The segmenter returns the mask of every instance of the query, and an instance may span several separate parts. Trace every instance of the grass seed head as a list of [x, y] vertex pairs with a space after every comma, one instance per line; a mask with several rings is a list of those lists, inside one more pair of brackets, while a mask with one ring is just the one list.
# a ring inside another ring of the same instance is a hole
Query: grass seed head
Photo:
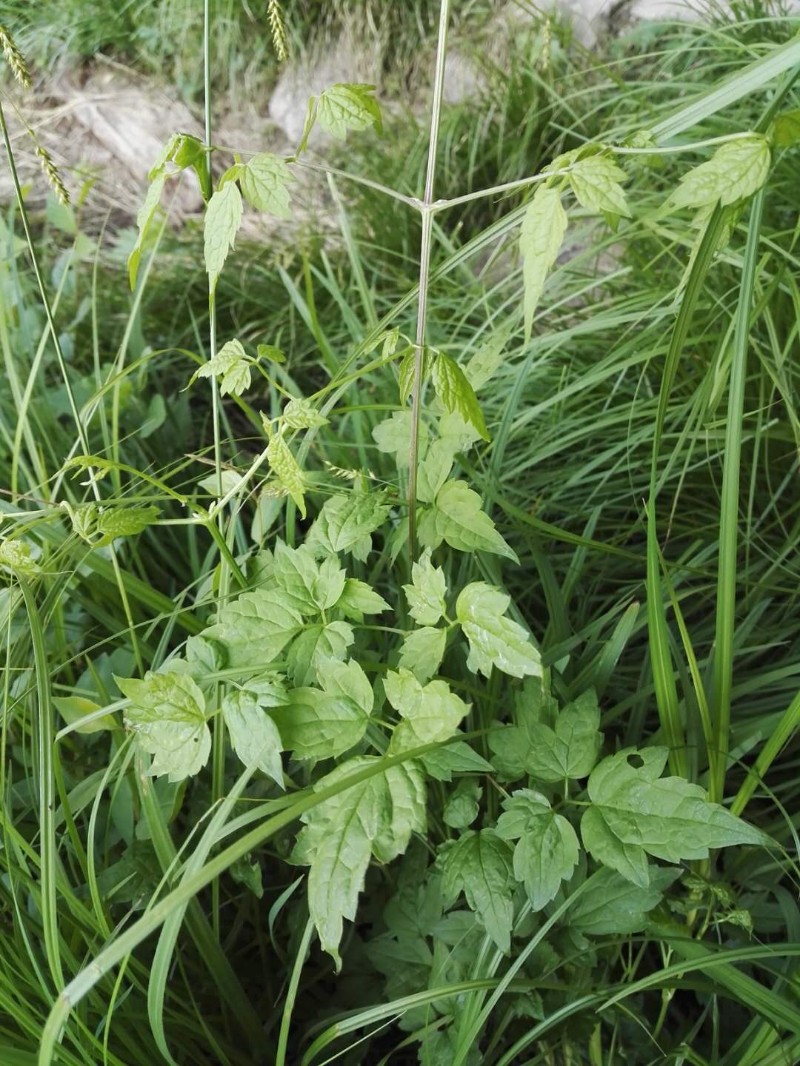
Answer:
[[32, 78], [25, 57], [7, 28], [0, 23], [0, 43], [6, 60], [17, 82], [25, 89], [30, 89], [32, 85]]

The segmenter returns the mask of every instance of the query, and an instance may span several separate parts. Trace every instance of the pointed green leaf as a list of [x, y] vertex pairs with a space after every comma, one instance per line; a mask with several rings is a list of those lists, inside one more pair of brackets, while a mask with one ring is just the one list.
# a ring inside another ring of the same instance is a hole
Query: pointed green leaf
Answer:
[[131, 702], [125, 711], [125, 722], [135, 733], [139, 745], [153, 757], [150, 769], [151, 776], [167, 775], [170, 782], [178, 782], [199, 772], [208, 760], [211, 747], [211, 736], [206, 722], [205, 697], [196, 682], [188, 675], [175, 672], [155, 673], [148, 672], [143, 680], [114, 677], [119, 689]]
[[412, 565], [412, 584], [403, 585], [411, 615], [418, 624], [425, 626], [435, 625], [444, 615], [446, 608], [445, 598], [447, 590], [446, 578], [442, 569], [432, 564], [430, 550], [426, 549], [420, 559]]
[[166, 176], [163, 172], [157, 171], [151, 180], [145, 199], [137, 214], [137, 221], [138, 233], [136, 241], [128, 259], [129, 282], [131, 290], [135, 289], [138, 272], [142, 251], [152, 234], [153, 230], [153, 222], [159, 205], [165, 182]]
[[242, 193], [247, 201], [258, 210], [282, 219], [287, 219], [292, 217], [288, 187], [292, 180], [292, 176], [284, 159], [270, 153], [261, 153], [252, 157], [242, 168], [239, 178]]
[[322, 128], [338, 139], [344, 140], [348, 131], [361, 131], [371, 126], [381, 132], [381, 115], [378, 103], [374, 97], [375, 85], [361, 84], [338, 83], [321, 93], [317, 99], [316, 120]]
[[[301, 818], [305, 824], [299, 835], [293, 859], [309, 866], [308, 887], [309, 910], [324, 950], [333, 956], [338, 968], [341, 962], [338, 952], [343, 930], [343, 919], [354, 920], [371, 855], [387, 863], [406, 849], [412, 833], [425, 830], [425, 789], [423, 776], [416, 766], [408, 762], [349, 787], [305, 813]], [[380, 761], [372, 757], [362, 756], [350, 760], [317, 782], [316, 791], [347, 781], [348, 776]]]
[[465, 741], [456, 741], [448, 744], [435, 751], [428, 753], [420, 758], [428, 775], [438, 780], [447, 782], [451, 781], [453, 773], [491, 773], [493, 769], [492, 765], [480, 756]]
[[389, 508], [380, 494], [353, 492], [346, 495], [333, 496], [324, 504], [306, 539], [307, 546], [319, 556], [340, 552], [349, 552], [363, 562], [371, 549], [370, 535], [382, 525], [389, 512]]
[[598, 731], [600, 723], [600, 713], [594, 691], [590, 689], [558, 713], [554, 729], [541, 722], [530, 723], [527, 730], [531, 745], [525, 764], [527, 772], [541, 782], [555, 783], [570, 779], [579, 779], [588, 776], [596, 762], [602, 741], [602, 736]]
[[452, 903], [463, 892], [471, 909], [476, 913], [490, 937], [501, 951], [508, 953], [513, 922], [512, 881], [512, 858], [510, 846], [492, 830], [488, 829], [478, 833], [467, 832], [457, 842], [449, 842], [441, 848], [437, 861], [443, 872], [443, 895]]
[[556, 261], [567, 227], [567, 217], [561, 202], [561, 196], [559, 190], [541, 184], [527, 209], [522, 225], [519, 241], [520, 252], [523, 258], [524, 304], [525, 339], [531, 336], [533, 319], [548, 273]]
[[297, 462], [282, 435], [279, 433], [272, 436], [267, 445], [266, 454], [270, 465], [281, 487], [290, 495], [302, 517], [306, 517], [306, 508], [304, 495], [306, 490], [306, 482], [302, 469]]
[[214, 292], [219, 277], [230, 250], [233, 246], [241, 223], [242, 213], [242, 199], [237, 185], [233, 182], [229, 182], [213, 194], [206, 209], [204, 224], [204, 260], [209, 279], [210, 290]]
[[341, 595], [335, 605], [337, 609], [342, 611], [347, 617], [357, 622], [361, 622], [366, 614], [379, 614], [390, 609], [390, 604], [366, 583], [354, 578], [347, 578]]
[[[438, 494], [432, 514], [433, 538], [427, 530], [424, 540], [422, 524], [420, 522], [419, 539], [422, 546], [434, 548], [443, 540], [452, 547], [464, 551], [480, 550], [503, 556], [518, 563], [518, 558], [495, 527], [491, 519], [481, 508], [481, 498], [464, 481], [452, 480], [446, 482]], [[430, 542], [438, 537], [437, 543]]]
[[667, 748], [640, 750], [626, 749], [600, 762], [589, 778], [588, 791], [592, 805], [583, 816], [581, 832], [586, 849], [599, 861], [617, 870], [622, 876], [644, 888], [649, 882], [643, 873], [646, 863], [645, 853], [671, 863], [708, 857], [709, 850], [737, 844], [765, 845], [765, 835], [720, 806], [709, 802], [705, 790], [678, 777], [659, 778], [666, 761]]
[[430, 743], [447, 740], [455, 733], [470, 708], [455, 694], [451, 692], [446, 682], [440, 680], [432, 681], [423, 686], [410, 670], [402, 669], [397, 672], [389, 671], [383, 681], [387, 698], [392, 706], [405, 719], [396, 727], [389, 749], [391, 753], [399, 753]]
[[289, 651], [287, 658], [287, 670], [296, 686], [310, 685], [321, 679], [321, 672], [326, 671], [332, 660], [343, 660], [354, 639], [353, 629], [346, 621], [334, 621], [329, 623], [309, 626], [296, 638]]
[[251, 692], [237, 691], [226, 696], [222, 701], [221, 712], [230, 736], [231, 744], [237, 756], [246, 767], [255, 766], [281, 786], [283, 785], [283, 773], [281, 757], [283, 746], [279, 732], [273, 720]]
[[127, 507], [123, 506], [104, 509], [97, 514], [96, 531], [103, 534], [101, 541], [96, 542], [97, 546], [109, 543], [118, 537], [131, 536], [138, 534], [156, 521], [159, 516], [159, 510], [156, 506]]
[[580, 160], [572, 165], [569, 175], [569, 181], [577, 199], [582, 206], [597, 214], [610, 214], [615, 216], [630, 217], [630, 212], [620, 182], [627, 180], [627, 174], [608, 155], [596, 154]]
[[480, 812], [480, 801], [483, 791], [480, 785], [472, 779], [464, 779], [459, 782], [454, 791], [448, 798], [445, 804], [442, 817], [445, 824], [454, 829], [466, 829], [474, 822]]
[[220, 609], [216, 623], [203, 630], [203, 637], [217, 642], [224, 648], [228, 667], [257, 674], [273, 661], [303, 627], [303, 617], [279, 590], [258, 589], [244, 594]]
[[[409, 466], [412, 419], [411, 410], [395, 411], [389, 418], [382, 421], [373, 429], [372, 435], [380, 452], [395, 455], [395, 460], [399, 470]], [[427, 447], [428, 432], [423, 422], [420, 422], [419, 451], [423, 457]]]
[[727, 142], [718, 148], [710, 160], [696, 167], [683, 176], [677, 189], [670, 195], [669, 202], [673, 207], [700, 207], [713, 205], [719, 202], [724, 206], [752, 196], [765, 182], [769, 171], [771, 156], [768, 141], [762, 134], [753, 134]]
[[464, 372], [459, 365], [445, 354], [440, 352], [433, 361], [432, 370], [432, 379], [436, 395], [448, 412], [455, 412], [466, 422], [472, 425], [480, 436], [485, 440], [491, 440], [475, 393]]
[[356, 744], [364, 735], [372, 709], [373, 698], [372, 689], [360, 666], [354, 662], [345, 663], [329, 661], [320, 672], [320, 682], [325, 688], [298, 688], [290, 691], [288, 704], [272, 712], [284, 743], [298, 759], [323, 759], [338, 756]]
[[510, 597], [484, 582], [469, 584], [460, 594], [456, 604], [456, 616], [469, 643], [468, 668], [489, 678], [493, 666], [514, 677], [541, 676], [542, 670], [540, 655], [523, 626], [504, 616], [510, 602]]
[[321, 414], [308, 400], [301, 398], [293, 398], [287, 404], [283, 412], [283, 421], [288, 428], [296, 430], [318, 428], [327, 424], [329, 420]]
[[528, 789], [517, 790], [504, 804], [504, 812], [498, 820], [497, 834], [505, 840], [518, 840], [514, 852], [513, 867], [516, 878], [524, 883], [534, 911], [540, 910], [556, 896], [562, 881], [571, 877], [579, 857], [579, 845], [577, 836], [569, 821], [553, 811], [547, 799], [539, 793]]
[[443, 628], [423, 627], [410, 632], [405, 638], [399, 654], [399, 666], [411, 671], [423, 685], [438, 673], [446, 647], [447, 631]]
[[567, 917], [570, 927], [585, 935], [626, 935], [643, 930], [647, 925], [648, 913], [659, 904], [665, 891], [679, 875], [680, 870], [652, 869], [650, 881], [647, 887], [640, 887], [631, 883], [614, 870], [602, 868], [591, 877], [590, 889], [579, 896], [569, 911]]

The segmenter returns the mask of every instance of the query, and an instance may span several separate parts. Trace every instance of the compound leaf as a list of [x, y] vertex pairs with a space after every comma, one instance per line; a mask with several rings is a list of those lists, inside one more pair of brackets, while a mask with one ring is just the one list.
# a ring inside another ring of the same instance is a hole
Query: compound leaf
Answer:
[[266, 666], [273, 661], [302, 628], [303, 620], [301, 615], [281, 591], [274, 589], [258, 589], [244, 594], [220, 609], [216, 623], [206, 628], [201, 635], [222, 645], [226, 653], [227, 666], [255, 674], [263, 671]]
[[503, 804], [505, 810], [498, 820], [497, 834], [505, 840], [518, 840], [514, 850], [513, 865], [515, 877], [524, 883], [534, 911], [540, 910], [556, 896], [562, 881], [571, 877], [579, 857], [579, 842], [573, 827], [564, 817], [554, 812], [546, 798], [534, 790], [524, 789], [516, 792]]
[[724, 206], [749, 197], [763, 185], [768, 175], [771, 157], [768, 141], [763, 135], [754, 133], [722, 144], [710, 159], [691, 170], [681, 178], [679, 186], [671, 195], [669, 202], [675, 207], [687, 207], [700, 208], [720, 203]]
[[[424, 533], [428, 540], [423, 541], [423, 527], [420, 522], [419, 538], [423, 546], [434, 547], [443, 540], [452, 547], [464, 551], [482, 550], [505, 557], [518, 562], [516, 554], [505, 541], [488, 515], [481, 510], [481, 497], [462, 480], [452, 480], [446, 482], [437, 495], [431, 521], [427, 524]], [[431, 539], [439, 538], [436, 543], [431, 543]]]
[[381, 116], [379, 104], [374, 97], [375, 86], [368, 84], [337, 83], [321, 93], [317, 100], [316, 111], [316, 120], [321, 127], [337, 139], [344, 140], [348, 131], [361, 131], [372, 126], [379, 132], [381, 131]]
[[540, 781], [551, 783], [586, 777], [595, 765], [602, 741], [602, 737], [598, 730], [600, 722], [600, 713], [594, 691], [590, 689], [558, 713], [554, 729], [541, 722], [530, 723], [527, 729], [531, 745], [526, 761], [527, 772]]
[[206, 722], [205, 697], [196, 682], [186, 674], [174, 672], [154, 673], [148, 672], [143, 680], [114, 677], [119, 689], [131, 702], [125, 713], [125, 722], [135, 732], [139, 745], [153, 756], [150, 771], [151, 776], [167, 775], [170, 782], [178, 782], [197, 773], [207, 762], [211, 747], [211, 736]]
[[523, 627], [504, 615], [510, 603], [510, 596], [485, 583], [479, 582], [468, 585], [460, 594], [456, 603], [456, 616], [469, 643], [470, 649], [467, 664], [469, 669], [489, 677], [493, 666], [510, 675], [521, 678], [527, 675], [542, 676], [541, 656]]
[[204, 223], [204, 260], [209, 279], [210, 289], [213, 293], [229, 252], [233, 246], [241, 223], [242, 213], [242, 197], [235, 182], [228, 182], [213, 194], [207, 206]]
[[229, 694], [223, 699], [221, 709], [234, 751], [245, 767], [255, 766], [281, 786], [283, 782], [281, 755], [283, 748], [281, 737], [275, 723], [253, 693], [245, 691], [237, 691]]
[[446, 682], [437, 679], [423, 686], [410, 670], [402, 669], [396, 672], [390, 670], [383, 681], [387, 698], [392, 706], [404, 719], [395, 730], [389, 750], [394, 754], [430, 743], [448, 740], [456, 732], [461, 722], [469, 711], [469, 706], [450, 690]]
[[569, 175], [569, 180], [576, 197], [582, 206], [595, 213], [617, 216], [630, 217], [630, 212], [620, 182], [627, 180], [627, 174], [607, 156], [596, 154], [578, 161], [572, 165]]
[[240, 186], [245, 199], [258, 210], [283, 219], [291, 218], [289, 186], [292, 177], [285, 160], [271, 153], [261, 153], [254, 156], [243, 166], [239, 176]]
[[447, 590], [446, 578], [442, 569], [432, 564], [430, 550], [426, 549], [418, 561], [412, 564], [412, 583], [403, 586], [409, 605], [409, 612], [416, 622], [424, 626], [433, 626], [442, 618], [446, 609], [445, 597]]
[[479, 832], [467, 832], [458, 841], [446, 843], [439, 852], [438, 862], [443, 872], [443, 895], [452, 904], [462, 891], [470, 907], [477, 915], [488, 934], [501, 951], [508, 954], [513, 920], [513, 902], [512, 855], [510, 846], [490, 828]]
[[381, 526], [390, 510], [380, 495], [354, 492], [349, 494], [333, 496], [325, 502], [306, 539], [306, 545], [318, 555], [325, 555], [348, 551], [361, 561], [365, 560], [371, 549], [371, 534]]

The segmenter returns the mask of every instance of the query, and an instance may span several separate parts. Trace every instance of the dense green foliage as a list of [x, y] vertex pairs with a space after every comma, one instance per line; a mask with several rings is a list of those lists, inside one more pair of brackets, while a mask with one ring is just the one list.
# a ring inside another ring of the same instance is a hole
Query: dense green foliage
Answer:
[[[797, 167], [799, 43], [788, 20], [747, 12], [711, 27], [643, 28], [607, 45], [602, 62], [583, 59], [565, 29], [544, 19], [517, 37], [503, 66], [486, 62], [482, 98], [447, 110], [433, 93], [433, 131], [381, 104], [369, 85], [334, 85], [314, 99], [295, 155], [229, 155], [183, 133], [167, 141], [132, 232], [110, 250], [81, 231], [79, 212], [55, 202], [32, 219], [22, 198], [5, 210], [0, 231], [0, 344], [7, 387], [0, 396], [2, 693], [0, 1061], [15, 1064], [394, 1063], [790, 1063], [799, 1056], [795, 738], [798, 715], [797, 472]], [[331, 195], [337, 233], [252, 249], [237, 236], [247, 212], [291, 219], [300, 176]], [[202, 226], [170, 236], [159, 207], [177, 173], [194, 169], [206, 202]], [[421, 5], [396, 50], [408, 53], [436, 15]], [[165, 41], [139, 4], [120, 13]], [[272, 47], [268, 34], [243, 46], [243, 62]], [[213, 105], [214, 69], [191, 73]], [[77, 52], [120, 43], [91, 31]], [[428, 49], [440, 84], [446, 45]], [[211, 5], [208, 39], [228, 17]]]

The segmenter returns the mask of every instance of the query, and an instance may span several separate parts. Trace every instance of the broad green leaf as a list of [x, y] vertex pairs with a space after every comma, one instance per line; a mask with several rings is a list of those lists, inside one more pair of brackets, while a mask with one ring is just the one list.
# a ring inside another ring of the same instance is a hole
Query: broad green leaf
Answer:
[[433, 503], [436, 497], [448, 478], [454, 462], [454, 452], [448, 441], [436, 440], [429, 447], [424, 457], [418, 465], [417, 499], [425, 503]]
[[524, 628], [504, 615], [510, 603], [510, 597], [497, 589], [482, 582], [469, 584], [460, 594], [456, 603], [456, 616], [469, 643], [468, 668], [489, 678], [493, 666], [514, 677], [541, 676], [542, 670], [540, 655]]
[[286, 357], [280, 349], [273, 345], [261, 343], [256, 348], [258, 360], [264, 359], [275, 363], [279, 365], [286, 363]]
[[466, 422], [471, 424], [484, 440], [491, 440], [475, 393], [464, 372], [459, 365], [445, 354], [440, 352], [433, 361], [431, 376], [436, 394], [448, 412], [455, 412]]
[[575, 162], [569, 173], [569, 181], [576, 197], [581, 205], [594, 213], [630, 217], [630, 212], [620, 183], [628, 179], [626, 174], [608, 155], [596, 154]]
[[381, 495], [353, 492], [346, 495], [333, 496], [324, 504], [306, 539], [306, 543], [318, 556], [341, 552], [348, 552], [361, 561], [365, 560], [371, 549], [371, 534], [382, 525], [389, 512], [389, 508]]
[[523, 221], [519, 241], [520, 252], [523, 258], [524, 308], [525, 338], [530, 340], [533, 319], [548, 273], [556, 261], [567, 227], [567, 217], [561, 202], [561, 196], [558, 189], [541, 184], [527, 209]]
[[457, 741], [448, 744], [435, 751], [430, 752], [420, 757], [419, 761], [423, 764], [428, 775], [438, 780], [447, 782], [451, 781], [453, 773], [491, 773], [493, 769], [492, 765], [480, 756], [465, 741]]
[[241, 223], [242, 213], [242, 200], [237, 184], [230, 182], [213, 194], [206, 209], [204, 224], [204, 260], [209, 279], [210, 290], [214, 292], [219, 277], [230, 250], [233, 246]]
[[710, 160], [696, 167], [683, 176], [678, 187], [670, 196], [669, 203], [675, 207], [703, 207], [720, 203], [724, 206], [752, 196], [765, 182], [769, 171], [771, 156], [768, 141], [763, 135], [753, 133], [745, 137], [727, 142], [718, 148]]
[[301, 468], [294, 457], [288, 445], [281, 434], [277, 433], [270, 438], [266, 451], [267, 458], [274, 473], [279, 483], [290, 495], [302, 517], [306, 518], [306, 509], [304, 495], [306, 488], [305, 477]]
[[327, 424], [329, 420], [324, 416], [307, 400], [303, 398], [293, 398], [287, 404], [283, 412], [283, 421], [288, 428], [296, 430], [318, 428]]
[[531, 745], [525, 764], [527, 772], [541, 782], [553, 783], [562, 782], [567, 779], [580, 779], [589, 775], [596, 762], [603, 738], [598, 731], [600, 723], [600, 713], [594, 691], [590, 689], [559, 713], [553, 729], [541, 722], [530, 723], [527, 729]]
[[243, 166], [239, 176], [239, 181], [244, 198], [256, 209], [282, 219], [287, 219], [292, 217], [288, 187], [292, 177], [285, 160], [271, 153], [261, 153], [254, 156]]
[[250, 387], [251, 382], [250, 361], [241, 343], [236, 338], [226, 342], [215, 355], [201, 366], [192, 377], [190, 384], [198, 378], [216, 377], [220, 382], [220, 391], [222, 395], [228, 394], [239, 395]]
[[381, 129], [381, 115], [378, 103], [374, 96], [375, 85], [361, 84], [338, 83], [321, 93], [316, 102], [316, 120], [323, 129], [338, 139], [344, 140], [348, 131], [361, 131], [372, 126], [380, 133]]
[[84, 720], [103, 709], [101, 705], [84, 697], [72, 696], [70, 697], [53, 697], [52, 702], [61, 715], [68, 724], [74, 726], [77, 732], [86, 735], [117, 728], [119, 724], [112, 715], [106, 714], [88, 721]]
[[772, 139], [775, 146], [780, 147], [790, 147], [800, 142], [800, 107], [783, 112], [776, 117], [772, 129]]
[[156, 506], [140, 506], [104, 508], [97, 513], [96, 531], [102, 535], [102, 539], [95, 543], [99, 546], [110, 543], [117, 537], [132, 536], [141, 532], [157, 520], [160, 512]]
[[445, 652], [447, 632], [444, 628], [423, 627], [410, 632], [405, 638], [399, 654], [399, 666], [411, 671], [423, 685], [438, 673]]
[[347, 578], [345, 582], [343, 592], [335, 604], [336, 608], [340, 610], [349, 618], [357, 622], [363, 621], [363, 615], [378, 614], [390, 609], [390, 604], [366, 583], [354, 578]]
[[424, 540], [421, 527], [419, 537], [421, 545], [434, 548], [443, 540], [452, 547], [464, 551], [482, 550], [505, 557], [518, 562], [516, 554], [509, 546], [495, 527], [490, 517], [481, 510], [481, 497], [463, 481], [452, 480], [445, 483], [437, 496], [432, 521], [433, 529], [437, 543]]
[[275, 709], [272, 713], [286, 747], [290, 749], [298, 759], [324, 759], [338, 756], [356, 744], [364, 735], [372, 709], [373, 697], [371, 686], [357, 662], [346, 663], [330, 661], [320, 673], [320, 682], [324, 687], [324, 692], [317, 688], [298, 688], [290, 691], [288, 705]]
[[153, 756], [150, 773], [153, 777], [167, 774], [170, 782], [178, 782], [197, 773], [207, 762], [211, 747], [211, 736], [206, 722], [205, 697], [197, 684], [189, 675], [171, 672], [156, 673], [147, 672], [144, 680], [114, 677], [119, 689], [131, 702], [124, 714], [126, 724], [133, 730], [141, 747]]
[[[308, 888], [309, 911], [324, 950], [331, 954], [338, 968], [341, 962], [338, 952], [343, 930], [343, 919], [354, 920], [370, 857], [374, 854], [381, 862], [388, 862], [404, 851], [413, 833], [425, 830], [425, 781], [417, 766], [406, 762], [349, 787], [301, 816], [305, 826], [300, 832], [293, 857], [294, 861], [309, 865]], [[316, 783], [315, 791], [345, 782], [353, 773], [380, 762], [373, 757], [362, 756], [350, 760]]]
[[[399, 470], [409, 466], [412, 419], [411, 410], [395, 411], [389, 418], [382, 421], [373, 429], [372, 435], [380, 452], [395, 455], [395, 460]], [[419, 445], [420, 455], [424, 456], [427, 447], [428, 433], [425, 423], [421, 421], [420, 426]]]
[[302, 615], [287, 601], [286, 596], [278, 590], [258, 589], [253, 592], [245, 593], [221, 608], [216, 623], [204, 629], [202, 636], [219, 643], [225, 650], [228, 667], [257, 674], [274, 660], [303, 627]]
[[505, 353], [505, 348], [511, 335], [511, 327], [505, 326], [492, 331], [489, 339], [480, 347], [470, 359], [464, 369], [467, 379], [475, 392], [479, 391], [494, 375], [497, 370], [502, 364]]
[[517, 840], [514, 851], [513, 867], [516, 878], [524, 883], [534, 911], [540, 910], [556, 896], [562, 881], [571, 877], [579, 858], [579, 843], [575, 831], [566, 819], [553, 811], [547, 799], [539, 793], [528, 789], [517, 790], [504, 804], [504, 812], [498, 820], [497, 834], [505, 840]]
[[737, 844], [765, 845], [768, 838], [721, 806], [708, 801], [705, 790], [678, 777], [660, 778], [668, 753], [666, 747], [640, 750], [626, 749], [600, 762], [589, 777], [588, 792], [592, 804], [583, 815], [581, 833], [585, 847], [598, 861], [615, 869], [624, 877], [641, 887], [647, 887], [649, 881], [646, 854], [674, 864], [684, 860], [708, 858], [709, 850]]
[[138, 233], [136, 241], [128, 259], [129, 282], [131, 289], [135, 289], [142, 250], [152, 235], [153, 231], [153, 223], [160, 201], [166, 179], [166, 175], [162, 172], [157, 172], [151, 181], [143, 203], [137, 214], [137, 221]]
[[480, 801], [483, 790], [477, 782], [471, 779], [463, 779], [448, 798], [445, 804], [442, 817], [445, 824], [454, 829], [466, 829], [475, 821], [480, 811]]
[[487, 739], [495, 768], [502, 780], [515, 781], [529, 774], [528, 763], [535, 754], [538, 744], [532, 729], [539, 722], [555, 724], [558, 707], [556, 702], [549, 693], [544, 677], [528, 677], [524, 681], [516, 700], [515, 725], [496, 726], [490, 729]]
[[430, 550], [426, 549], [418, 561], [412, 564], [412, 583], [403, 585], [411, 615], [417, 623], [423, 626], [434, 626], [446, 612], [445, 598], [447, 590], [446, 578], [442, 569], [432, 564]]
[[443, 893], [451, 904], [463, 892], [469, 906], [477, 915], [490, 937], [502, 952], [508, 953], [513, 922], [512, 880], [512, 856], [510, 846], [491, 829], [465, 833], [458, 841], [446, 843], [440, 850], [437, 861], [443, 873]]
[[389, 749], [391, 753], [399, 753], [430, 743], [447, 740], [455, 733], [470, 708], [455, 694], [451, 692], [446, 682], [437, 679], [423, 686], [410, 670], [402, 669], [396, 672], [390, 670], [384, 679], [384, 687], [388, 701], [403, 719], [394, 732]]
[[345, 621], [335, 621], [327, 623], [309, 626], [294, 640], [287, 657], [287, 670], [296, 686], [310, 685], [321, 679], [321, 672], [328, 669], [329, 662], [335, 660], [343, 660], [354, 639], [352, 627]]
[[296, 610], [305, 615], [317, 615], [333, 606], [339, 599], [345, 587], [346, 575], [334, 555], [318, 564], [311, 549], [305, 544], [293, 549], [278, 539], [274, 549], [272, 575], [276, 587], [286, 593], [286, 599]]
[[440, 440], [453, 456], [459, 453], [466, 453], [480, 438], [473, 426], [465, 421], [455, 412], [448, 412], [440, 416], [437, 427]]
[[226, 696], [222, 701], [221, 712], [230, 736], [231, 744], [237, 756], [246, 767], [255, 766], [281, 786], [283, 785], [283, 773], [281, 757], [283, 746], [279, 732], [274, 721], [252, 693], [244, 691], [236, 691]]
[[641, 931], [647, 926], [647, 914], [659, 904], [665, 891], [679, 875], [679, 871], [660, 868], [651, 870], [650, 884], [646, 887], [640, 887], [631, 883], [614, 870], [602, 868], [591, 877], [590, 889], [580, 895], [568, 912], [567, 919], [570, 927], [585, 935], [625, 935]]
[[0, 570], [7, 569], [12, 573], [28, 577], [34, 577], [40, 572], [40, 568], [34, 559], [30, 545], [17, 538], [6, 538], [0, 542]]

